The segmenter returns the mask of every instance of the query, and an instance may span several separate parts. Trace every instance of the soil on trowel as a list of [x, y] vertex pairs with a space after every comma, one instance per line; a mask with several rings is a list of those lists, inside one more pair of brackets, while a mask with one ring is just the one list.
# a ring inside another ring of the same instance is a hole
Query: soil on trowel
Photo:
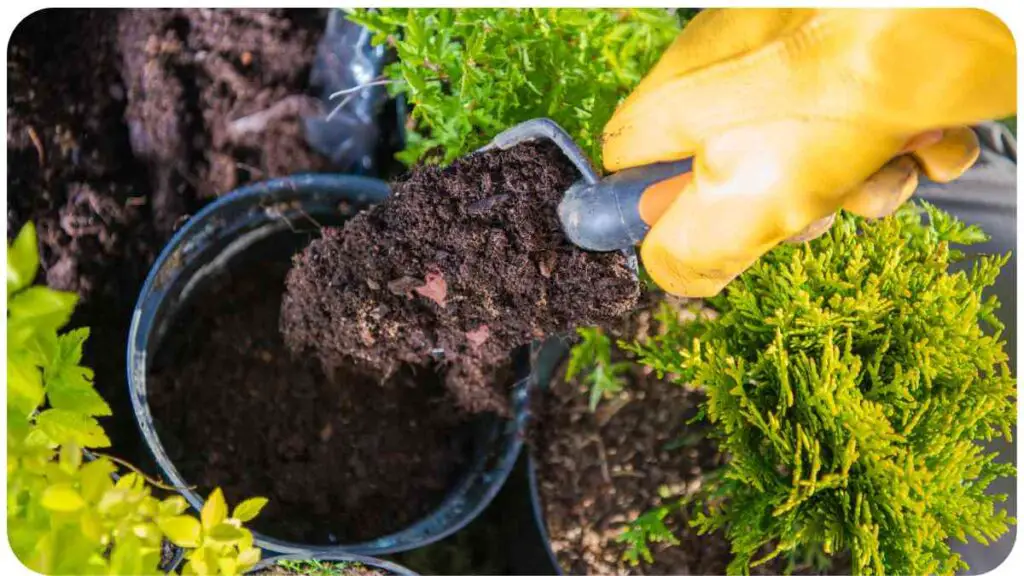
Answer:
[[257, 495], [269, 498], [269, 504], [251, 525], [262, 534], [310, 544], [350, 543], [375, 538], [405, 527], [439, 504], [454, 481], [470, 447], [464, 418], [452, 411], [442, 382], [433, 369], [400, 368], [386, 383], [351, 370], [337, 370], [326, 376], [315, 359], [296, 358], [285, 348], [279, 329], [279, 314], [288, 262], [253, 264], [250, 269], [222, 277], [196, 297], [192, 307], [177, 316], [184, 320], [169, 330], [148, 379], [149, 401], [161, 440], [187, 483], [195, 484], [202, 495], [221, 485], [230, 503]]
[[328, 368], [354, 361], [376, 374], [389, 374], [403, 364], [426, 365], [442, 350], [447, 383], [460, 407], [470, 412], [486, 411], [507, 412], [507, 390], [502, 389], [505, 379], [495, 377], [508, 363], [510, 351], [537, 338], [568, 331], [575, 327], [609, 322], [635, 306], [640, 289], [622, 253], [589, 253], [571, 246], [561, 230], [555, 209], [564, 192], [579, 175], [556, 146], [547, 142], [521, 144], [512, 148], [471, 155], [445, 168], [421, 166], [394, 184], [392, 198], [350, 220], [343, 228], [329, 229], [294, 260], [282, 311], [282, 330], [291, 349], [314, 352]]
[[[30, 220], [37, 224], [43, 266], [39, 280], [56, 289], [74, 291], [82, 297], [71, 325], [92, 327], [82, 363], [94, 368], [97, 389], [111, 404], [115, 415], [103, 421], [116, 452], [130, 457], [141, 454], [124, 376], [124, 350], [133, 306], [148, 268], [174, 229], [210, 199], [245, 183], [300, 171], [326, 169], [325, 161], [306, 147], [300, 129], [299, 113], [311, 102], [306, 93], [307, 76], [326, 14], [322, 10], [96, 9], [47, 9], [30, 14], [14, 30], [8, 46], [7, 144], [8, 172], [8, 239]], [[256, 114], [256, 121], [235, 123]]]

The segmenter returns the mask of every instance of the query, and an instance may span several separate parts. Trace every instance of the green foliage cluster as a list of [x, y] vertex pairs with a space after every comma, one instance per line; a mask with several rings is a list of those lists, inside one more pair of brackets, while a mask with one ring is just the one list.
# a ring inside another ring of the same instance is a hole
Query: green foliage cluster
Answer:
[[344, 576], [355, 570], [361, 569], [362, 565], [357, 563], [341, 562], [328, 562], [314, 559], [308, 560], [282, 560], [276, 563], [281, 568], [293, 573], [308, 576]]
[[7, 525], [12, 550], [25, 565], [42, 574], [157, 574], [164, 539], [188, 550], [185, 574], [239, 574], [257, 563], [261, 551], [253, 545], [252, 533], [241, 525], [256, 516], [267, 500], [257, 497], [240, 503], [228, 519], [223, 495], [217, 488], [206, 501], [199, 520], [187, 514], [188, 503], [180, 494], [158, 499], [144, 476], [134, 470], [126, 473], [119, 465], [131, 467], [112, 457], [86, 451], [110, 446], [110, 441], [96, 418], [112, 414], [109, 407], [93, 386], [93, 371], [80, 365], [83, 345], [89, 334], [88, 327], [58, 333], [68, 323], [77, 301], [77, 295], [32, 285], [39, 267], [35, 227], [29, 222], [7, 249]]
[[611, 341], [600, 327], [586, 327], [576, 329], [580, 339], [571, 349], [565, 377], [565, 382], [570, 382], [579, 377], [588, 385], [590, 393], [589, 408], [594, 411], [602, 398], [610, 398], [619, 394], [625, 388], [625, 380], [621, 374], [629, 370], [630, 363], [621, 361], [617, 362], [612, 361]]
[[685, 17], [664, 9], [413, 9], [390, 8], [355, 12], [349, 17], [374, 32], [374, 42], [393, 45], [400, 60], [386, 68], [392, 94], [405, 94], [412, 105], [411, 116], [416, 125], [409, 131], [407, 148], [399, 158], [410, 164], [423, 159], [428, 152], [440, 152], [433, 160], [447, 163], [486, 144], [493, 136], [515, 124], [534, 118], [550, 117], [562, 126], [600, 167], [600, 134], [620, 100], [627, 96], [678, 33]]
[[[724, 531], [735, 555], [728, 571], [740, 574], [779, 555], [850, 553], [855, 574], [917, 574], [950, 573], [967, 566], [946, 542], [953, 537], [987, 542], [1005, 533], [1013, 519], [995, 505], [1006, 496], [987, 493], [993, 479], [1014, 474], [1012, 465], [995, 463], [980, 443], [1000, 435], [1010, 438], [1016, 415], [1015, 381], [1008, 368], [995, 298], [984, 299], [981, 291], [992, 284], [1009, 256], [972, 257], [968, 271], [952, 271], [949, 265], [966, 258], [955, 246], [983, 242], [985, 235], [932, 206], [906, 206], [891, 217], [872, 222], [843, 214], [828, 234], [808, 244], [778, 246], [710, 302], [721, 317], [685, 323], [663, 314], [663, 333], [644, 343], [623, 344], [658, 372], [701, 387], [707, 394], [705, 411], [728, 462], [704, 494], [694, 524], [701, 532]], [[638, 526], [633, 533], [660, 533], [659, 527]]]

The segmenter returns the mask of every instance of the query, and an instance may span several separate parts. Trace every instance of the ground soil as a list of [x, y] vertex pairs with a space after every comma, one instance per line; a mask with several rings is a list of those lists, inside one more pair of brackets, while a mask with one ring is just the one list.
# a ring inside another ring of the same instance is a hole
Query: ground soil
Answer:
[[[589, 408], [589, 387], [578, 379], [565, 381], [565, 365], [561, 366], [548, 391], [538, 394], [532, 403], [537, 414], [531, 436], [541, 503], [551, 548], [566, 574], [724, 574], [732, 556], [723, 533], [701, 534], [688, 525], [693, 516], [693, 506], [678, 508], [666, 518], [666, 524], [681, 543], [650, 543], [653, 562], [632, 566], [621, 558], [627, 546], [616, 541], [625, 526], [647, 511], [697, 493], [704, 481], [727, 461], [709, 434], [711, 425], [707, 421], [690, 422], [705, 399], [703, 392], [692, 385], [660, 379], [648, 368], [631, 361], [623, 394], [602, 401], [593, 413]], [[663, 300], [683, 316], [714, 313], [699, 303], [655, 293], [645, 293], [637, 311], [610, 327], [611, 340], [643, 340], [658, 330], [651, 314]], [[755, 574], [781, 574], [787, 570], [788, 559], [779, 558], [751, 570]], [[849, 557], [843, 554], [835, 559], [828, 573], [849, 574]], [[810, 564], [793, 566], [793, 574], [819, 574]], [[628, 354], [613, 347], [613, 361], [628, 360]]]
[[[680, 546], [652, 545], [655, 563], [632, 567], [621, 559], [626, 546], [615, 541], [625, 526], [646, 511], [698, 490], [704, 475], [720, 466], [723, 459], [707, 435], [706, 424], [685, 424], [697, 413], [702, 393], [660, 380], [645, 367], [631, 363], [624, 395], [603, 401], [595, 412], [588, 410], [589, 388], [578, 380], [566, 382], [564, 368], [557, 372], [549, 391], [538, 398], [533, 454], [536, 459], [541, 500], [552, 548], [565, 573], [579, 574], [654, 573], [667, 574], [723, 574], [730, 559], [727, 543], [719, 536], [700, 536], [687, 526], [689, 511], [684, 509], [666, 519], [681, 541]], [[643, 311], [614, 327], [615, 336], [630, 339], [650, 330], [650, 312]], [[615, 351], [618, 360], [624, 360], [624, 353]]]
[[566, 242], [555, 211], [564, 190], [579, 176], [572, 166], [552, 143], [525, 143], [510, 149], [468, 156], [443, 169], [431, 166], [419, 167], [393, 185], [393, 198], [349, 220], [343, 228], [330, 229], [296, 258], [282, 312], [282, 328], [289, 346], [296, 351], [315, 351], [326, 367], [356, 362], [379, 374], [389, 374], [402, 364], [432, 364], [434, 353], [443, 349], [447, 383], [463, 410], [506, 412], [508, 395], [496, 373], [506, 364], [511, 350], [542, 336], [570, 331], [577, 326], [607, 323], [634, 307], [640, 290], [621, 253], [587, 253]]
[[[306, 170], [327, 169], [326, 161], [304, 146], [298, 115], [312, 103], [306, 93], [307, 76], [326, 14], [321, 10], [87, 10], [49, 9], [30, 14], [13, 32], [8, 48], [8, 238], [30, 219], [38, 224], [44, 281], [53, 288], [78, 292], [83, 299], [72, 324], [92, 327], [83, 362], [95, 369], [97, 390], [111, 403], [115, 415], [103, 423], [114, 442], [114, 452], [131, 457], [142, 455], [124, 378], [124, 348], [133, 305], [149, 266], [173, 230], [207, 201], [244, 183]], [[237, 119], [278, 106], [264, 124], [250, 122], [243, 134], [231, 128]]]
[[184, 320], [170, 331], [148, 380], [149, 400], [161, 439], [187, 482], [198, 485], [201, 494], [221, 485], [229, 502], [261, 494], [270, 502], [251, 526], [263, 534], [313, 544], [361, 541], [402, 529], [437, 505], [451, 486], [469, 449], [463, 418], [451, 409], [442, 381], [433, 369], [400, 369], [385, 383], [348, 370], [325, 376], [315, 359], [294, 358], [285, 347], [277, 326], [288, 261], [253, 265], [249, 270], [224, 277], [197, 297], [194, 307], [180, 314]]

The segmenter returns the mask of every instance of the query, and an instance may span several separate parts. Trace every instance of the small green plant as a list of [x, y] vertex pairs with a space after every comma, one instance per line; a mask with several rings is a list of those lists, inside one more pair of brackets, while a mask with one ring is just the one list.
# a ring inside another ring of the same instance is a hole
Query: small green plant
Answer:
[[44, 574], [157, 574], [164, 539], [189, 550], [185, 572], [199, 574], [237, 574], [256, 564], [261, 552], [252, 545], [252, 534], [240, 524], [254, 517], [267, 500], [258, 497], [239, 504], [231, 518], [226, 518], [224, 501], [219, 489], [212, 493], [202, 511], [202, 522], [186, 514], [187, 502], [178, 494], [161, 499], [153, 495], [153, 486], [162, 487], [117, 458], [89, 451], [109, 447], [111, 442], [96, 418], [112, 414], [109, 407], [93, 386], [93, 371], [81, 365], [82, 347], [89, 335], [88, 327], [59, 333], [69, 320], [77, 301], [77, 295], [32, 285], [39, 267], [35, 227], [29, 222], [7, 249], [7, 524], [10, 543], [17, 557], [29, 568]]
[[644, 513], [631, 523], [616, 540], [627, 545], [624, 555], [625, 560], [633, 565], [639, 564], [642, 560], [649, 563], [654, 561], [648, 543], [665, 543], [677, 545], [681, 542], [672, 533], [666, 525], [664, 521], [671, 511], [670, 506], [662, 506]]
[[[891, 217], [873, 222], [843, 214], [828, 234], [808, 244], [779, 246], [709, 302], [721, 314], [717, 320], [668, 323], [662, 334], [642, 343], [622, 344], [655, 370], [701, 387], [707, 395], [705, 411], [728, 464], [705, 488], [693, 525], [702, 532], [723, 531], [735, 555], [728, 572], [743, 573], [778, 556], [810, 558], [849, 552], [855, 574], [947, 574], [968, 567], [948, 545], [949, 538], [987, 543], [1005, 533], [1014, 519], [995, 507], [1006, 495], [988, 493], [993, 479], [1014, 475], [1013, 465], [996, 463], [980, 442], [1001, 435], [1009, 439], [1016, 420], [1016, 387], [1008, 366], [995, 298], [984, 299], [981, 292], [993, 283], [1009, 256], [973, 257], [969, 271], [951, 271], [949, 265], [966, 257], [954, 247], [985, 241], [984, 233], [923, 202], [923, 210], [908, 205]], [[665, 515], [649, 513], [625, 535], [632, 559], [649, 558], [642, 536], [665, 534], [656, 524]]]
[[292, 573], [307, 576], [344, 576], [355, 570], [361, 569], [362, 565], [357, 563], [347, 562], [327, 562], [315, 559], [308, 560], [283, 560], [278, 562], [278, 566]]
[[375, 42], [393, 45], [400, 60], [385, 70], [392, 94], [405, 94], [412, 105], [411, 115], [414, 125], [408, 135], [408, 146], [399, 158], [410, 164], [425, 158], [428, 152], [440, 154], [430, 159], [447, 163], [486, 144], [495, 134], [525, 120], [547, 116], [560, 124], [600, 167], [600, 134], [617, 105], [631, 91], [678, 33], [683, 17], [665, 9], [388, 9], [357, 11], [349, 16], [373, 32]]
[[582, 374], [583, 380], [590, 387], [589, 409], [594, 411], [602, 398], [611, 398], [621, 393], [625, 385], [622, 374], [630, 369], [630, 362], [611, 362], [611, 341], [600, 327], [587, 327], [576, 330], [582, 339], [571, 350], [565, 377], [565, 382], [570, 382]]

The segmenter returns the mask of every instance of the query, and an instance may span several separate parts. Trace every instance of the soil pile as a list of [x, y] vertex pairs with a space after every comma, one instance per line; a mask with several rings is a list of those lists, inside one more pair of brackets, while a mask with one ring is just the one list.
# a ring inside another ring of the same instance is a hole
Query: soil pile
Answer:
[[574, 168], [552, 143], [525, 143], [513, 148], [468, 156], [443, 169], [431, 166], [417, 168], [395, 184], [393, 198], [349, 220], [342, 229], [329, 229], [295, 259], [293, 271], [289, 272], [281, 319], [286, 342], [296, 352], [314, 351], [328, 368], [354, 362], [377, 374], [390, 374], [402, 364], [426, 365], [434, 361], [432, 355], [443, 349], [446, 381], [460, 407], [468, 411], [507, 412], [507, 391], [497, 374], [506, 365], [511, 350], [536, 338], [568, 331], [577, 326], [607, 323], [633, 308], [640, 288], [621, 253], [589, 253], [575, 248], [564, 237], [555, 210], [564, 190], [578, 177]]
[[328, 170], [327, 160], [309, 151], [302, 132], [301, 115], [320, 113], [320, 102], [305, 92], [316, 43], [324, 23], [324, 14], [314, 11], [187, 9], [126, 11], [118, 20], [117, 38], [126, 103], [125, 114], [132, 151], [148, 172], [159, 230], [171, 230], [176, 222], [158, 217], [184, 211], [193, 200], [216, 197], [246, 183], [298, 172]]
[[288, 261], [261, 265], [221, 278], [196, 298], [192, 308], [179, 315], [184, 321], [169, 330], [148, 379], [149, 401], [161, 439], [183, 476], [203, 494], [220, 485], [231, 503], [259, 494], [270, 501], [252, 526], [263, 534], [314, 544], [362, 541], [404, 528], [440, 503], [470, 448], [461, 417], [452, 411], [443, 383], [433, 372], [402, 369], [384, 383], [349, 370], [324, 375], [316, 360], [294, 358], [285, 347], [277, 326]]
[[[27, 220], [35, 221], [39, 233], [44, 281], [52, 288], [77, 292], [83, 298], [71, 324], [92, 327], [82, 363], [95, 369], [97, 389], [111, 404], [114, 415], [103, 423], [113, 441], [115, 452], [141, 463], [144, 455], [126, 391], [123, 353], [132, 311], [140, 286], [156, 254], [178, 224], [210, 199], [246, 182], [326, 167], [324, 160], [304, 145], [298, 113], [284, 114], [280, 102], [306, 102], [306, 80], [326, 14], [319, 10], [250, 10], [164, 9], [116, 10], [47, 9], [31, 14], [15, 28], [8, 46], [8, 235], [10, 239]], [[231, 132], [235, 120], [274, 109], [257, 131]]]

